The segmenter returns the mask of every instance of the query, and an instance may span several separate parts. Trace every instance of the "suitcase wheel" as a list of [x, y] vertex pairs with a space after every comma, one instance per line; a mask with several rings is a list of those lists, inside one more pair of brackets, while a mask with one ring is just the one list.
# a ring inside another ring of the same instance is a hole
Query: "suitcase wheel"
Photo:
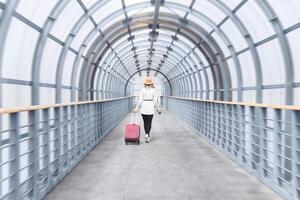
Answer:
[[126, 146], [128, 142], [127, 140], [124, 140], [125, 144]]
[[138, 146], [140, 143], [139, 139], [136, 143], [137, 143]]

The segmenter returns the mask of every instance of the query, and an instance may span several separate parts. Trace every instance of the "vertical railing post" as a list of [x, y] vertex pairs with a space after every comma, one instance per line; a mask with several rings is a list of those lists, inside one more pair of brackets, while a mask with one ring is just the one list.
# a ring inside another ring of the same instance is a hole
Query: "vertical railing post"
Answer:
[[63, 108], [62, 106], [62, 125], [61, 129], [62, 143], [62, 170], [65, 171], [65, 170], [69, 164], [69, 132], [68, 117], [69, 113], [68, 110], [68, 106], [64, 106]]
[[282, 160], [281, 153], [281, 148], [278, 146], [281, 145], [282, 138], [281, 129], [281, 116], [282, 110], [280, 109], [274, 109], [274, 143], [275, 159], [274, 164], [275, 162], [275, 167], [274, 171], [275, 175], [274, 177], [274, 181], [278, 186], [281, 185], [281, 177], [280, 179], [281, 173]]
[[105, 112], [104, 103], [106, 102], [102, 102], [101, 105], [101, 129], [102, 137], [104, 137], [105, 133]]
[[49, 125], [49, 109], [43, 109], [42, 112], [42, 119], [43, 123], [42, 124], [42, 128], [44, 133], [43, 138], [43, 143], [45, 144], [44, 151], [46, 155], [43, 156], [45, 156], [43, 160], [44, 160], [44, 162], [46, 174], [44, 174], [46, 181], [46, 185], [50, 185], [51, 184], [50, 167], [49, 169], [50, 162], [49, 158], [50, 159], [49, 155], [50, 153], [49, 142], [50, 138], [49, 133], [50, 126]]
[[265, 145], [264, 139], [266, 123], [266, 108], [261, 107], [257, 107], [256, 110], [258, 119], [257, 123], [258, 127], [259, 147], [260, 161], [260, 173], [262, 178], [264, 177], [265, 171], [264, 173], [265, 167], [265, 162], [264, 162], [266, 157], [267, 157], [266, 153], [265, 148], [267, 148]]
[[[92, 127], [92, 123], [91, 123], [93, 119], [92, 105], [91, 103], [90, 103], [86, 105], [87, 109], [86, 115], [88, 116], [87, 119], [87, 124], [86, 128], [87, 132], [87, 151], [89, 151], [92, 145], [93, 141]], [[109, 99], [109, 93], [107, 93], [108, 97]]]
[[10, 174], [13, 174], [12, 178], [10, 184], [11, 182], [10, 188], [14, 191], [11, 196], [12, 198], [10, 199], [19, 199], [20, 195], [20, 189], [19, 191], [20, 183], [20, 175], [19, 171], [20, 167], [20, 156], [19, 158], [20, 152], [20, 146], [19, 139], [20, 141], [19, 128], [19, 113], [13, 113], [9, 115], [10, 135], [12, 145], [10, 148], [10, 152], [12, 160], [10, 167]]
[[97, 120], [96, 118], [97, 130], [97, 144], [101, 139], [101, 105], [98, 101], [95, 105], [96, 105], [97, 115], [96, 114], [97, 118], [96, 116]]
[[292, 189], [293, 197], [295, 200], [299, 200], [300, 198], [299, 188], [300, 186], [299, 182], [300, 176], [300, 171], [299, 173], [300, 167], [299, 168], [300, 162], [300, 116], [300, 111], [291, 111], [292, 117], [292, 123], [291, 121], [292, 127], [292, 185], [293, 191]]
[[250, 131], [249, 129], [251, 135], [250, 136], [250, 159], [249, 163], [250, 165], [250, 169], [255, 170], [256, 175], [258, 175], [257, 170], [258, 166], [257, 162], [258, 162], [256, 158], [257, 154], [256, 155], [257, 143], [256, 145], [257, 137], [256, 139], [257, 128], [254, 126], [256, 126], [255, 113], [255, 107], [250, 106], [249, 109], [249, 121]]
[[235, 108], [234, 122], [235, 126], [233, 127], [237, 128], [234, 130], [236, 139], [236, 141], [235, 139], [237, 147], [236, 150], [236, 155], [235, 155], [238, 159], [242, 165], [243, 162], [242, 153], [242, 138], [241, 138], [243, 134], [242, 135], [242, 131], [244, 131], [242, 122], [243, 123], [244, 123], [242, 115], [242, 106], [240, 105], [236, 105]]
[[38, 147], [39, 143], [38, 139], [39, 127], [39, 110], [35, 110], [33, 111], [29, 111], [29, 125], [30, 123], [29, 130], [29, 137], [33, 138], [32, 139], [32, 143], [31, 149], [33, 150], [31, 154], [31, 158], [30, 159], [33, 164], [31, 170], [32, 178], [33, 182], [32, 180], [33, 186], [32, 184], [33, 194], [33, 198], [39, 199], [40, 197], [40, 192], [38, 188], [38, 161], [39, 157], [38, 152]]
[[230, 139], [231, 134], [230, 125], [231, 127], [230, 120], [230, 108], [228, 104], [224, 104], [224, 111], [225, 117], [223, 123], [225, 127], [225, 132], [224, 130], [225, 136], [225, 141], [226, 139], [225, 146], [225, 153], [229, 154], [227, 155], [230, 156], [231, 156], [232, 150], [231, 146], [232, 144], [231, 137]]
[[227, 147], [226, 142], [227, 144], [226, 133], [226, 128], [224, 124], [225, 124], [226, 118], [226, 114], [224, 114], [225, 112], [225, 106], [227, 105], [223, 104], [220, 104], [220, 120], [219, 124], [220, 122], [221, 134], [222, 141], [221, 143], [221, 147], [223, 151], [226, 150], [226, 145]]
[[77, 127], [76, 134], [77, 132], [76, 148], [76, 159], [80, 158], [82, 153], [82, 112], [81, 114], [82, 110], [82, 105], [77, 105], [77, 117], [76, 121]]
[[240, 130], [241, 152], [241, 156], [242, 162], [246, 164], [245, 168], [247, 168], [247, 162], [250, 166], [249, 159], [249, 157], [247, 153], [247, 134], [246, 117], [246, 106], [239, 106], [239, 119], [241, 127]]
[[212, 108], [211, 111], [211, 118], [212, 128], [211, 133], [212, 131], [211, 136], [211, 140], [215, 145], [216, 143], [216, 132], [217, 128], [216, 123], [217, 123], [216, 119], [217, 109], [217, 105], [214, 103], [212, 103], [211, 108]]
[[75, 105], [71, 105], [70, 108], [70, 149], [68, 158], [71, 165], [72, 164], [73, 164], [75, 160], [75, 152], [76, 146], [75, 146], [76, 124], [76, 107]]
[[55, 147], [54, 154], [54, 166], [53, 176], [58, 178], [59, 179], [60, 179], [62, 172], [62, 165], [61, 167], [62, 161], [61, 157], [62, 153], [62, 141], [61, 136], [62, 138], [61, 131], [61, 109], [60, 107], [56, 107], [55, 109], [54, 107], [54, 117], [55, 115], [54, 124], [55, 128], [54, 135], [54, 149]]

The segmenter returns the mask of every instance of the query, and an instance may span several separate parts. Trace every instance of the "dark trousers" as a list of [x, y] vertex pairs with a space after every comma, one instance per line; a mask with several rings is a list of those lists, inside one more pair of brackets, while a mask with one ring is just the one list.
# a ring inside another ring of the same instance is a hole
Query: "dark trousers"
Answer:
[[144, 124], [144, 129], [146, 134], [149, 134], [150, 137], [151, 124], [152, 124], [153, 115], [146, 115], [142, 114], [142, 116]]

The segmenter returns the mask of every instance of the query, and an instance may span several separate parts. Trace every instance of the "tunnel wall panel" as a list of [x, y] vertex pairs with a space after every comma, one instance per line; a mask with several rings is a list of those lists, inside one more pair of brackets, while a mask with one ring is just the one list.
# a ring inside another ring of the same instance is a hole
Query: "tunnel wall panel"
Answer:
[[79, 19], [84, 13], [82, 9], [79, 4], [75, 1], [69, 1], [67, 5], [63, 11], [58, 17], [55, 22], [53, 27], [50, 33], [52, 34], [63, 41], [65, 41], [72, 28], [75, 24], [75, 22], [79, 20]]
[[43, 26], [46, 20], [50, 14], [52, 9], [56, 4], [59, 0], [50, 0], [52, 1], [46, 0], [20, 0], [17, 8], [16, 11], [28, 19], [29, 19], [34, 23], [41, 27]]
[[[195, 90], [206, 90], [206, 84], [210, 87], [210, 98], [221, 98], [213, 95], [218, 86], [223, 91], [222, 80], [229, 80], [235, 99], [248, 99], [243, 97], [244, 92], [235, 92], [239, 88], [246, 91], [256, 91], [256, 101], [259, 100], [259, 88], [263, 88], [263, 96], [274, 94], [281, 98], [282, 90], [278, 93], [276, 89], [288, 90], [290, 87], [295, 93], [299, 81], [298, 38], [300, 18], [296, 0], [286, 1], [242, 1], [238, 0], [220, 1], [192, 1], [167, 0], [161, 7], [157, 22], [162, 26], [158, 30], [158, 41], [153, 41], [153, 47], [158, 50], [153, 52], [154, 57], [152, 64], [154, 69], [158, 69], [173, 79], [172, 83], [177, 85], [177, 90], [185, 90], [190, 86]], [[120, 80], [129, 78], [134, 71], [141, 68], [146, 69], [148, 65], [151, 42], [148, 24], [153, 23], [154, 4], [140, 0], [134, 1], [125, 1], [123, 10], [121, 2], [107, 1], [88, 17], [85, 12], [90, 12], [99, 1], [70, 1], [64, 5], [59, 1], [32, 1], [24, 0], [17, 3], [8, 31], [4, 46], [2, 64], [2, 77], [11, 84], [21, 84], [20, 80], [25, 80], [29, 88], [31, 84], [31, 72], [33, 64], [33, 54], [37, 45], [39, 33], [41, 34], [47, 20], [53, 24], [47, 39], [46, 45], [42, 50], [40, 69], [39, 86], [40, 90], [47, 88], [56, 88], [56, 95], [62, 90], [61, 86], [56, 84], [58, 58], [66, 56], [66, 60], [62, 64], [62, 84], [64, 88], [69, 87], [74, 97], [78, 87], [83, 87], [98, 86], [96, 82], [90, 83], [90, 79], [84, 80], [82, 76], [93, 76], [84, 69], [92, 69], [91, 65], [100, 58], [100, 66], [107, 62], [117, 70], [109, 70], [111, 74], [106, 81], [100, 81], [108, 90], [116, 88], [109, 79], [113, 77]], [[177, 93], [188, 97], [201, 96], [199, 91], [178, 91]], [[49, 18], [50, 12], [55, 13], [53, 8], [59, 4], [63, 11], [54, 19]], [[81, 27], [74, 36], [70, 32], [79, 22], [79, 17], [86, 17]], [[77, 56], [81, 57], [77, 72], [73, 74], [74, 61]], [[222, 64], [229, 65], [229, 78], [222, 74]], [[8, 1], [1, 0], [0, 13], [4, 10]], [[258, 71], [262, 71], [262, 85], [258, 85]], [[207, 55], [200, 52], [196, 43], [202, 40], [201, 47]], [[281, 24], [287, 37], [286, 42], [280, 31]], [[71, 46], [65, 53], [61, 51], [64, 44]], [[289, 59], [289, 54], [285, 51], [291, 47], [292, 63]], [[255, 44], [256, 50], [250, 48], [252, 37]], [[216, 59], [218, 50], [224, 63]], [[286, 75], [294, 70], [294, 77], [290, 79]], [[108, 31], [123, 31], [122, 36]], [[216, 64], [213, 74], [210, 68], [211, 63]], [[74, 86], [71, 82], [71, 75], [77, 80]], [[99, 23], [98, 30], [91, 32], [95, 27], [94, 23]], [[91, 52], [96, 53], [94, 59], [87, 61], [91, 56]], [[253, 60], [255, 51], [259, 52], [257, 60]], [[65, 43], [68, 36], [74, 40], [70, 43]], [[144, 70], [145, 74], [141, 72], [136, 74], [146, 76], [149, 70]], [[261, 64], [261, 68], [255, 69], [254, 64]], [[124, 58], [129, 62], [125, 65], [121, 62]], [[100, 49], [95, 49], [99, 43], [103, 44]], [[242, 72], [240, 78], [238, 75], [240, 66]], [[238, 77], [243, 81], [241, 86], [238, 82]], [[234, 15], [228, 17], [230, 9]], [[132, 35], [132, 42], [126, 40]], [[105, 38], [100, 37], [101, 33], [105, 33]], [[294, 68], [288, 72], [289, 65]], [[206, 73], [208, 73], [208, 82], [206, 82]], [[109, 54], [115, 55], [111, 60]], [[176, 51], [168, 50], [169, 46]], [[10, 59], [15, 56], [21, 59]], [[185, 23], [185, 15], [189, 23]], [[17, 45], [19, 50], [13, 51]], [[157, 72], [149, 75], [157, 76]], [[134, 21], [135, 17], [142, 20]], [[132, 58], [127, 59], [126, 53]], [[135, 59], [133, 54], [139, 54]], [[172, 36], [176, 35], [179, 41]], [[110, 17], [113, 12], [115, 17]], [[82, 61], [82, 55], [86, 61]], [[116, 91], [110, 94], [120, 93]], [[206, 33], [208, 40], [204, 37]], [[179, 75], [183, 75], [183, 80]]]
[[248, 46], [243, 36], [234, 24], [234, 23], [228, 20], [221, 26], [221, 28], [228, 37], [235, 48], [237, 52], [243, 49], [248, 47]]
[[284, 62], [282, 56], [281, 50], [277, 40], [273, 40], [269, 42], [259, 46], [257, 48], [259, 54], [261, 59], [262, 70], [263, 80], [263, 85], [282, 84], [285, 82], [285, 73]]
[[50, 39], [47, 39], [47, 40], [44, 51], [43, 52], [42, 60], [40, 68], [41, 68], [40, 73], [40, 81], [43, 82], [48, 83], [55, 84], [56, 80], [55, 81], [56, 73], [56, 67], [58, 63], [59, 58], [61, 49], [62, 49], [62, 46], [56, 42]]
[[246, 75], [244, 76], [243, 77], [243, 83], [244, 87], [255, 86], [256, 86], [256, 77], [254, 64], [252, 60], [251, 54], [248, 52], [244, 52], [246, 53], [241, 54], [238, 56], [241, 63], [241, 66], [242, 74]]
[[[299, 58], [300, 52], [300, 48], [299, 50], [300, 44], [300, 36], [299, 38], [300, 33], [300, 29], [298, 29], [294, 31], [287, 34], [288, 39], [289, 41], [292, 54], [294, 64], [296, 67], [294, 69], [294, 81], [296, 82], [300, 82], [300, 56]], [[296, 92], [295, 93], [296, 95]]]
[[2, 98], [3, 107], [16, 107], [27, 106], [31, 105], [31, 98], [30, 94], [31, 90], [31, 87], [26, 85], [19, 85], [7, 84], [3, 84], [2, 92], [6, 95], [1, 96]]
[[[254, 1], [247, 1], [247, 3], [238, 10], [236, 14], [244, 24], [252, 37], [253, 37], [254, 42], [258, 42], [274, 34], [274, 32], [271, 25], [263, 12], [257, 5]], [[250, 9], [252, 12], [248, 12]]]
[[75, 37], [72, 43], [71, 42], [71, 47], [75, 49], [76, 50], [78, 50], [83, 42], [87, 35], [87, 30], [91, 30], [95, 27], [94, 26], [90, 21], [86, 21], [86, 24], [85, 22], [82, 28], [81, 28], [79, 32]]
[[287, 28], [294, 25], [295, 24], [299, 23], [300, 19], [300, 10], [299, 1], [295, 0], [284, 1], [278, 0], [271, 0], [273, 1], [269, 1], [269, 3], [276, 13], [282, 23], [284, 28]]
[[63, 77], [65, 77], [62, 82], [64, 86], [71, 86], [71, 80], [72, 72], [76, 56], [77, 55], [70, 51], [69, 52], [68, 50], [67, 55], [64, 67], [63, 73]]
[[3, 77], [5, 78], [21, 80], [31, 81], [31, 68], [33, 60], [34, 49], [37, 42], [38, 36], [38, 32], [29, 27], [15, 18], [13, 18], [10, 28], [8, 31], [8, 35], [5, 44], [4, 54], [2, 62], [3, 66]]

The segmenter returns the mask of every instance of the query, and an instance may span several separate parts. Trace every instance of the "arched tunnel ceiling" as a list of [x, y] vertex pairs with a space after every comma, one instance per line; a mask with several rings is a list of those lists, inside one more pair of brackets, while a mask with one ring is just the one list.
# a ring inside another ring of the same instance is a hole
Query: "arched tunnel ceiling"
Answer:
[[[151, 75], [159, 77], [164, 84], [164, 94], [193, 98], [227, 100], [262, 102], [269, 95], [279, 98], [281, 104], [294, 104], [298, 97], [295, 93], [298, 89], [300, 79], [296, 74], [300, 61], [295, 59], [295, 45], [300, 43], [292, 34], [299, 33], [299, 9], [297, 0], [284, 1], [274, 0], [188, 0], [184, 1], [176, 0], [63, 0], [48, 1], [32, 0], [0, 0], [0, 61], [1, 94], [5, 92], [3, 85], [26, 85], [30, 88], [31, 98], [27, 100], [32, 104], [41, 104], [44, 95], [51, 94], [54, 102], [109, 98], [122, 96], [130, 94], [130, 89], [135, 76]], [[26, 54], [17, 61], [12, 61], [10, 53], [13, 46], [19, 46], [20, 50], [15, 52], [14, 56]], [[25, 59], [23, 77], [21, 71], [14, 75], [11, 71], [17, 71], [17, 66], [24, 62], [20, 59]], [[13, 41], [12, 37], [17, 30], [22, 32], [21, 40]], [[7, 100], [0, 99], [0, 103], [5, 105]], [[279, 73], [273, 74], [274, 69]], [[289, 19], [284, 16], [288, 13]]]

